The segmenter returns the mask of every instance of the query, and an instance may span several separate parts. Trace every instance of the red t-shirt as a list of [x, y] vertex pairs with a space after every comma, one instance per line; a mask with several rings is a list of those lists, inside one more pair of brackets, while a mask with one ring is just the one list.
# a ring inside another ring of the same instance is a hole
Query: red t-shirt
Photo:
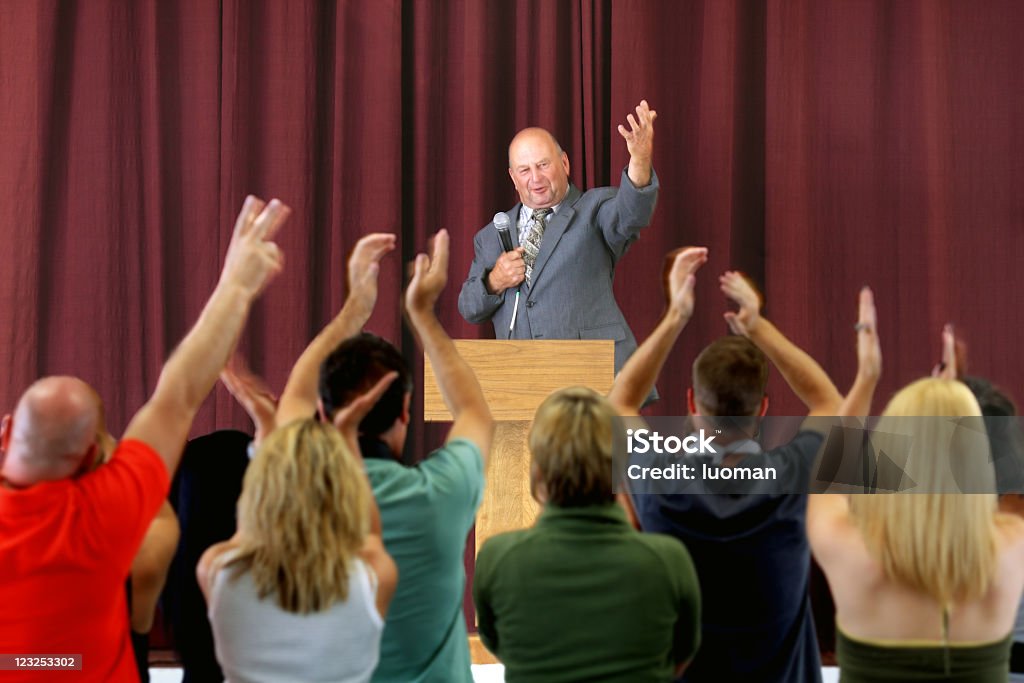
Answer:
[[80, 478], [41, 483], [20, 491], [0, 487], [0, 653], [11, 655], [82, 655], [82, 672], [1, 672], [2, 680], [20, 680], [133, 681], [138, 680], [130, 639], [125, 582], [145, 533], [168, 492], [170, 483], [166, 466], [154, 450], [140, 441], [121, 441], [109, 463]]

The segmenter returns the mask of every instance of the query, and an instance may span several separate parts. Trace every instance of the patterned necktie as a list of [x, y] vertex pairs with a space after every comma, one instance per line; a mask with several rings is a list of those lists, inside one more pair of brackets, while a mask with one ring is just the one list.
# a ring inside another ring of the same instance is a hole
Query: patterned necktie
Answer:
[[529, 282], [531, 280], [533, 268], [535, 264], [546, 225], [546, 217], [552, 213], [552, 209], [548, 208], [534, 209], [530, 222], [529, 230], [522, 244], [524, 251], [523, 257], [526, 268], [526, 280]]

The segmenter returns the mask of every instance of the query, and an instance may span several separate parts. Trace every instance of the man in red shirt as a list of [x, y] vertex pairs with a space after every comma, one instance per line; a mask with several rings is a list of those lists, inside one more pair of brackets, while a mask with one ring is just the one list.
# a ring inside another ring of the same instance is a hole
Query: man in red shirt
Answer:
[[281, 254], [271, 239], [291, 211], [280, 202], [248, 197], [237, 220], [220, 280], [196, 324], [166, 363], [152, 397], [133, 418], [107, 464], [93, 471], [92, 464], [114, 445], [105, 429], [102, 401], [88, 385], [73, 377], [48, 377], [35, 382], [22, 396], [13, 415], [4, 416], [0, 431], [0, 656], [15, 671], [4, 671], [4, 678], [42, 680], [39, 671], [20, 667], [33, 662], [32, 657], [80, 655], [81, 673], [61, 675], [88, 681], [138, 681], [130, 643], [125, 581], [144, 534], [164, 499], [194, 417], [232, 352], [253, 301], [281, 267]]

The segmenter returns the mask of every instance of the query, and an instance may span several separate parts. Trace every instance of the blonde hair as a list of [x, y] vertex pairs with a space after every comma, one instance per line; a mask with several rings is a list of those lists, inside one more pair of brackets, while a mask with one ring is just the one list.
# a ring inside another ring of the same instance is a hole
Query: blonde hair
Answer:
[[540, 480], [544, 484], [549, 502], [560, 507], [576, 507], [613, 501], [612, 456], [617, 415], [609, 402], [591, 389], [583, 387], [571, 387], [553, 393], [538, 408], [529, 437], [529, 443], [533, 463]]
[[248, 570], [261, 599], [274, 594], [282, 610], [302, 614], [320, 611], [348, 596], [349, 569], [369, 530], [371, 493], [360, 463], [333, 426], [321, 424], [311, 419], [301, 419], [276, 429], [263, 442], [247, 470], [238, 504], [240, 537], [239, 550], [226, 564], [236, 566], [234, 577]]
[[[985, 595], [996, 568], [995, 493], [954, 493], [965, 490], [994, 492], [994, 478], [981, 411], [969, 388], [957, 381], [929, 377], [910, 384], [895, 395], [886, 408], [874, 434], [881, 440], [912, 437], [906, 472], [913, 487], [896, 494], [851, 495], [851, 511], [870, 550], [880, 562], [886, 576], [921, 591], [947, 606], [956, 601], [978, 599]], [[969, 419], [951, 420], [919, 419], [944, 416]], [[873, 437], [876, 453], [886, 448]]]

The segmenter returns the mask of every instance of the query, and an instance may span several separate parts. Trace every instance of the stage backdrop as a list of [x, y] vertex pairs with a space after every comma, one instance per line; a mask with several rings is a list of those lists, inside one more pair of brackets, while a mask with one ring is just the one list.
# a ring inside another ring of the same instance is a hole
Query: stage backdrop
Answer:
[[[1024, 189], [1024, 6], [1014, 2], [686, 2], [642, 0], [535, 2], [89, 1], [41, 1], [0, 3], [0, 219], [5, 257], [0, 273], [0, 361], [8, 376], [0, 387], [0, 405], [8, 410], [26, 385], [41, 374], [74, 373], [97, 385], [117, 431], [153, 388], [162, 362], [191, 324], [215, 281], [235, 213], [246, 193], [282, 197], [296, 212], [280, 239], [287, 268], [256, 308], [242, 346], [253, 367], [280, 388], [291, 361], [344, 300], [343, 262], [354, 241], [366, 231], [396, 231], [402, 252], [384, 265], [381, 302], [370, 326], [415, 355], [397, 307], [404, 265], [440, 226], [454, 235], [450, 283], [440, 303], [441, 318], [455, 337], [489, 336], [492, 330], [464, 323], [455, 309], [458, 290], [472, 257], [472, 232], [516, 199], [506, 172], [506, 142], [523, 125], [551, 128], [569, 153], [574, 181], [583, 188], [617, 182], [627, 152], [614, 128], [642, 97], [658, 110], [655, 163], [663, 188], [654, 222], [618, 267], [616, 294], [641, 340], [662, 312], [657, 277], [663, 252], [683, 244], [707, 244], [712, 256], [698, 279], [697, 311], [660, 380], [659, 415], [684, 413], [688, 365], [698, 348], [725, 330], [716, 275], [730, 267], [748, 271], [767, 292], [767, 316], [813, 354], [845, 389], [852, 377], [855, 292], [864, 282], [876, 287], [885, 360], [883, 396], [933, 365], [941, 324], [952, 320], [970, 344], [971, 369], [1018, 391], [1024, 376], [1019, 356], [1023, 313], [1014, 300], [1022, 281]], [[196, 422], [196, 433], [247, 422], [221, 388]], [[775, 376], [770, 387], [774, 413], [798, 413], [801, 407]]]
[[[0, 361], [0, 410], [8, 411], [26, 385], [43, 374], [74, 373], [94, 384], [107, 403], [110, 427], [119, 432], [155, 385], [161, 364], [195, 318], [216, 280], [235, 214], [246, 193], [281, 197], [295, 212], [280, 238], [287, 268], [256, 307], [242, 346], [252, 366], [279, 389], [295, 356], [344, 301], [344, 259], [357, 238], [368, 231], [398, 232], [401, 252], [383, 266], [380, 305], [369, 326], [418, 358], [398, 309], [404, 266], [440, 226], [454, 235], [450, 281], [439, 308], [452, 337], [490, 337], [491, 329], [467, 324], [457, 315], [456, 296], [472, 257], [472, 234], [516, 198], [506, 172], [506, 143], [521, 126], [540, 125], [552, 129], [570, 155], [574, 182], [585, 188], [617, 182], [627, 154], [615, 128], [643, 97], [658, 111], [655, 164], [663, 187], [654, 222], [618, 267], [616, 292], [637, 336], [643, 339], [661, 314], [658, 277], [663, 253], [680, 245], [708, 245], [712, 256], [698, 278], [697, 311], [663, 373], [655, 414], [683, 414], [689, 364], [700, 347], [725, 331], [716, 275], [728, 268], [742, 268], [764, 287], [770, 319], [821, 362], [844, 391], [852, 378], [856, 290], [867, 282], [876, 288], [886, 374], [876, 411], [894, 388], [927, 372], [938, 356], [940, 326], [951, 320], [970, 345], [971, 370], [994, 378], [1019, 396], [1024, 377], [1020, 264], [1024, 249], [1024, 5], [1013, 1], [952, 2], [557, 0], [315, 2], [311, 0], [63, 1], [0, 2]], [[197, 419], [194, 433], [249, 425], [221, 387]], [[775, 374], [770, 385], [773, 413], [798, 414], [802, 409]], [[440, 431], [416, 427], [412, 443], [439, 442]]]

